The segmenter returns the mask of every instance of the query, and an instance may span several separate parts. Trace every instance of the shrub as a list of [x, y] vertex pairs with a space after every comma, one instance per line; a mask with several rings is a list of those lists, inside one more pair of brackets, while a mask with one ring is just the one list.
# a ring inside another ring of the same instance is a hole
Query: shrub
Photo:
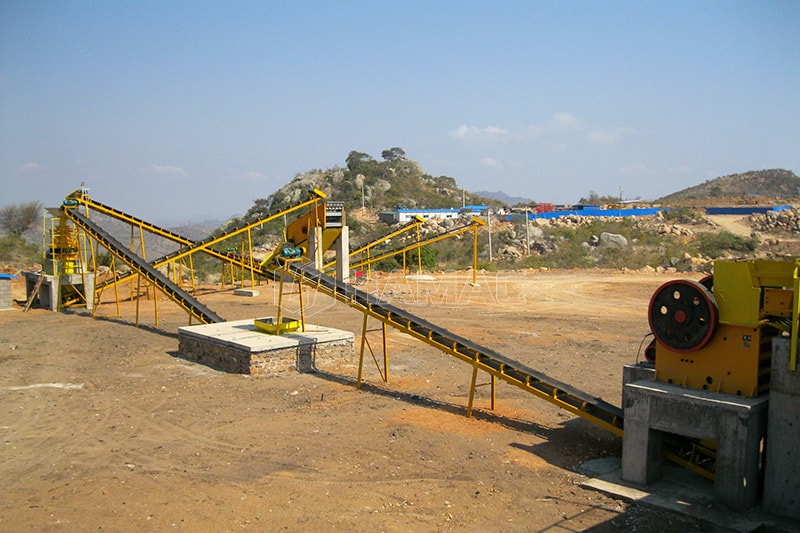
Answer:
[[41, 251], [39, 246], [28, 241], [17, 235], [9, 234], [0, 238], [0, 262], [19, 266], [26, 265], [30, 265], [41, 261]]
[[682, 207], [667, 209], [662, 212], [664, 219], [668, 221], [686, 224], [692, 223], [698, 221], [703, 218], [701, 214], [694, 210], [683, 205]]
[[749, 253], [755, 251], [759, 242], [757, 238], [752, 237], [746, 238], [724, 230], [719, 232], [705, 232], [698, 235], [696, 241], [696, 245], [699, 252], [704, 255], [713, 258], [718, 258], [728, 251], [744, 253]]
[[434, 270], [437, 265], [437, 254], [435, 250], [428, 246], [424, 246], [407, 253], [407, 267], [412, 271], [418, 263], [418, 257], [422, 265], [423, 269], [429, 270]]

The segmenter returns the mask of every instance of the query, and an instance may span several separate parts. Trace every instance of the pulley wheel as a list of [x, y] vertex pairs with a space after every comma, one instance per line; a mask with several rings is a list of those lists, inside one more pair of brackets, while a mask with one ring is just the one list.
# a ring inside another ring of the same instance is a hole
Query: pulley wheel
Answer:
[[682, 353], [693, 352], [705, 346], [713, 337], [718, 321], [718, 308], [712, 293], [701, 283], [691, 280], [676, 280], [665, 283], [653, 294], [649, 306], [648, 316], [650, 328], [656, 339], [671, 351]]

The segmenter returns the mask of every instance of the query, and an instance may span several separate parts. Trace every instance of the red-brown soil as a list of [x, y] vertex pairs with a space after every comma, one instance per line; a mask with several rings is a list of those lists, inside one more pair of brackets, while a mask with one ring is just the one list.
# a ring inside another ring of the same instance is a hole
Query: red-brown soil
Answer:
[[[140, 327], [135, 327], [135, 304], [123, 301], [119, 318], [114, 304], [103, 304], [94, 319], [81, 310], [57, 313], [37, 309], [0, 311], [0, 477], [3, 481], [0, 531], [239, 531], [655, 531], [700, 531], [693, 521], [580, 488], [575, 466], [588, 459], [621, 453], [619, 438], [505, 383], [499, 383], [497, 410], [489, 411], [489, 387], [478, 387], [473, 418], [465, 417], [472, 372], [470, 366], [394, 330], [388, 330], [389, 383], [383, 383], [369, 353], [364, 366], [365, 385], [357, 391], [355, 364], [331, 372], [258, 378], [228, 374], [185, 360], [177, 352], [177, 328], [189, 321], [178, 307], [159, 296], [159, 326], [154, 325], [153, 300], [140, 302]], [[647, 305], [652, 292], [671, 277], [665, 275], [598, 271], [553, 272], [480, 273], [475, 287], [470, 273], [437, 273], [432, 280], [412, 280], [389, 274], [367, 282], [365, 289], [434, 323], [619, 406], [622, 366], [637, 360], [647, 329]], [[233, 296], [232, 290], [203, 289], [200, 300], [227, 320], [275, 315], [276, 288], [270, 283], [254, 298]], [[363, 317], [357, 311], [306, 289], [307, 321], [353, 331], [358, 349]], [[287, 314], [299, 312], [297, 295], [285, 296]], [[369, 334], [370, 344], [381, 362], [379, 333]], [[24, 285], [16, 279], [14, 298], [24, 300]]]

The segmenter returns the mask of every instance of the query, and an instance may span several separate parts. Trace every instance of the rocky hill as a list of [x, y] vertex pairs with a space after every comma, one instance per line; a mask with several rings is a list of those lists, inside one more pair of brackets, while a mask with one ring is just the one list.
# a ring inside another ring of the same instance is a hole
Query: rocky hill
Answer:
[[792, 172], [784, 169], [771, 169], [769, 170], [752, 171], [720, 177], [686, 189], [673, 193], [660, 199], [664, 204], [689, 202], [699, 200], [734, 199], [739, 203], [754, 203], [761, 199], [772, 201], [791, 202], [800, 197], [800, 178]]
[[[324, 191], [331, 200], [342, 201], [349, 213], [358, 208], [364, 208], [374, 213], [399, 206], [410, 207], [439, 208], [481, 204], [499, 207], [524, 203], [524, 198], [513, 198], [501, 193], [469, 192], [460, 187], [454, 178], [447, 176], [434, 177], [424, 172], [420, 164], [407, 157], [401, 148], [394, 147], [383, 151], [381, 161], [365, 153], [351, 151], [347, 158], [345, 167], [335, 167], [325, 170], [316, 169], [297, 175], [288, 183], [267, 198], [257, 199], [245, 216], [248, 220], [261, 213], [270, 212], [287, 207], [304, 199], [308, 191], [315, 188]], [[658, 200], [663, 205], [701, 205], [771, 203], [798, 203], [800, 199], [800, 177], [785, 169], [770, 169], [723, 176], [671, 194]]]
[[382, 151], [382, 162], [365, 153], [352, 150], [346, 159], [346, 167], [336, 167], [326, 170], [314, 170], [295, 176], [290, 182], [267, 198], [258, 199], [244, 217], [251, 219], [259, 213], [273, 212], [303, 200], [310, 189], [320, 189], [332, 200], [344, 202], [348, 211], [363, 207], [373, 210], [391, 209], [398, 206], [435, 208], [456, 207], [463, 204], [476, 204], [503, 205], [500, 201], [484, 198], [476, 194], [467, 192], [460, 188], [454, 178], [446, 176], [435, 177], [425, 173], [418, 163], [408, 158], [402, 149], [397, 147]]
[[[661, 204], [679, 208], [651, 219], [639, 220], [587, 217], [575, 217], [525, 224], [519, 216], [507, 221], [498, 219], [492, 229], [492, 268], [545, 267], [567, 268], [582, 267], [640, 268], [644, 265], [689, 270], [710, 268], [710, 260], [720, 257], [781, 257], [797, 255], [800, 242], [793, 236], [800, 228], [800, 215], [794, 210], [782, 214], [780, 219], [773, 217], [742, 222], [744, 230], [735, 235], [704, 216], [700, 207], [718, 205], [800, 203], [800, 178], [789, 170], [773, 169], [723, 176], [661, 198]], [[382, 161], [355, 150], [347, 156], [346, 166], [302, 173], [267, 198], [258, 199], [246, 214], [245, 219], [254, 219], [260, 214], [279, 210], [304, 200], [310, 189], [321, 189], [331, 200], [345, 202], [352, 244], [363, 244], [387, 233], [388, 228], [378, 221], [378, 212], [399, 206], [434, 208], [481, 204], [499, 207], [509, 204], [502, 200], [464, 191], [452, 177], [427, 175], [418, 163], [408, 158], [400, 147], [382, 152]], [[435, 263], [441, 268], [468, 268], [472, 250], [472, 241], [458, 239], [437, 244]], [[279, 242], [283, 221], [275, 221], [253, 232], [254, 241], [267, 252]], [[449, 229], [455, 221], [431, 219], [422, 228], [422, 234], [440, 234]], [[488, 231], [482, 231], [479, 237], [481, 250], [488, 250]], [[603, 234], [618, 235], [623, 244], [604, 242]]]

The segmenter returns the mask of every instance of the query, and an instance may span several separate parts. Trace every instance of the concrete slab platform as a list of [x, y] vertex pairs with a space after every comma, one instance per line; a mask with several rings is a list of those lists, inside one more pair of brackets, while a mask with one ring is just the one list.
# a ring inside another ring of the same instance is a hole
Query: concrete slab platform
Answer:
[[237, 296], [255, 297], [259, 295], [259, 291], [254, 289], [246, 289], [236, 288], [238, 289], [234, 289], [234, 295]]
[[665, 465], [663, 477], [645, 488], [625, 481], [621, 478], [621, 459], [617, 457], [608, 457], [590, 461], [578, 466], [576, 470], [588, 478], [580, 484], [582, 488], [596, 490], [613, 497], [651, 507], [666, 510], [694, 518], [703, 524], [708, 531], [755, 532], [771, 531], [775, 533], [797, 531], [796, 524], [768, 513], [760, 506], [752, 507], [746, 511], [738, 513], [714, 502], [712, 495], [713, 483], [691, 471], [673, 464]]
[[262, 332], [256, 328], [252, 319], [212, 324], [179, 327], [179, 351], [184, 357], [228, 372], [248, 374], [271, 374], [290, 370], [311, 371], [353, 361], [354, 333], [333, 328], [306, 324], [305, 330], [279, 335], [273, 335]]

